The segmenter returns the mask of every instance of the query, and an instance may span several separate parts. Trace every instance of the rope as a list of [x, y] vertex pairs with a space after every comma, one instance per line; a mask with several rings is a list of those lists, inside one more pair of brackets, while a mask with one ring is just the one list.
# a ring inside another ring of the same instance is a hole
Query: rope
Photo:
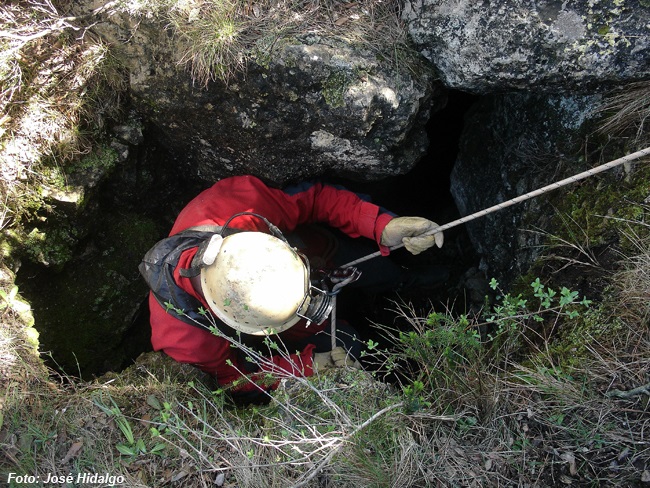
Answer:
[[[435, 228], [423, 235], [432, 235], [449, 229], [492, 213], [498, 211], [557, 189], [621, 165], [638, 159], [644, 156], [650, 155], [650, 147], [646, 148], [593, 168], [583, 172], [556, 182], [485, 209], [471, 214]], [[356, 265], [370, 259], [381, 256], [381, 250], [370, 254], [348, 263], [342, 266], [344, 268]], [[404, 242], [395, 246], [388, 248], [392, 251], [404, 247]]]
[[334, 295], [332, 299], [332, 306], [330, 318], [331, 342], [331, 348], [332, 350], [337, 347], [336, 340], [336, 311], [337, 313], [336, 306], [336, 295]]

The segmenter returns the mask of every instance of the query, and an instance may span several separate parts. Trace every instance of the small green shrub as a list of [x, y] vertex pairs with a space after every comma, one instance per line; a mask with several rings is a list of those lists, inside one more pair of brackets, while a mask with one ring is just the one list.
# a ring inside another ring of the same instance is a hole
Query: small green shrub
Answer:
[[493, 279], [489, 286], [498, 293], [492, 305], [488, 301], [480, 313], [471, 316], [467, 314], [453, 315], [450, 311], [440, 312], [433, 311], [423, 318], [419, 317], [412, 311], [400, 310], [401, 315], [409, 317], [410, 331], [389, 331], [389, 340], [392, 345], [389, 351], [376, 350], [367, 354], [383, 357], [382, 362], [389, 373], [405, 379], [401, 382], [407, 411], [416, 411], [423, 408], [440, 408], [445, 412], [454, 412], [453, 404], [464, 395], [476, 397], [481, 395], [491, 376], [514, 354], [520, 354], [523, 348], [535, 348], [534, 351], [546, 350], [548, 337], [563, 322], [584, 318], [592, 302], [584, 297], [580, 299], [578, 292], [562, 287], [559, 291], [544, 285], [539, 278], [530, 283], [528, 297], [500, 292], [498, 282]]

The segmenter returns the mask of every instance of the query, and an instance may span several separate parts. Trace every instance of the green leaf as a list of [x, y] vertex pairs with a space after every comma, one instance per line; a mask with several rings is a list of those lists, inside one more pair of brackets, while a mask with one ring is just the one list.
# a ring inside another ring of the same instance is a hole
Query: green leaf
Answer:
[[121, 454], [130, 456], [134, 456], [138, 453], [133, 449], [133, 447], [125, 445], [126, 444], [117, 444], [116, 447], [117, 449]]
[[158, 454], [162, 452], [165, 449], [166, 445], [167, 444], [162, 443], [158, 443], [152, 447], [150, 451], [151, 454]]
[[133, 444], [135, 441], [132, 429], [130, 425], [126, 419], [124, 417], [120, 418], [116, 418], [115, 420], [119, 428], [122, 432], [126, 439], [129, 444]]
[[146, 403], [152, 407], [157, 410], [161, 410], [163, 408], [162, 407], [156, 396], [152, 394], [153, 395], [148, 395], [146, 399]]
[[136, 443], [135, 446], [136, 452], [139, 453], [146, 453], [146, 447], [144, 443], [143, 439], [139, 438]]
[[578, 295], [578, 291], [571, 291], [565, 287], [563, 287], [560, 293], [561, 293], [560, 304], [561, 306], [565, 306], [574, 302]]

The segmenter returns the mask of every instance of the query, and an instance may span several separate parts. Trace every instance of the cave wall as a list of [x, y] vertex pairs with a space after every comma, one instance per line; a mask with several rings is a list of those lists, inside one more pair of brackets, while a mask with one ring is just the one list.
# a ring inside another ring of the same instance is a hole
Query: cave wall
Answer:
[[[526, 93], [485, 95], [467, 112], [456, 163], [451, 175], [451, 190], [461, 215], [469, 215], [537, 189], [587, 169], [602, 147], [602, 140], [587, 144], [596, 118], [593, 110], [603, 98], [599, 95], [538, 95]], [[553, 232], [556, 212], [548, 197], [557, 198], [575, 189], [569, 186], [498, 211], [465, 224], [471, 240], [482, 259], [481, 268], [490, 275], [504, 281], [525, 273], [543, 251], [542, 245], [546, 240], [544, 232]], [[588, 162], [584, 156], [585, 152], [590, 153]]]
[[[650, 5], [643, 1], [600, 1], [577, 3], [521, 0], [479, 1], [410, 0], [405, 2], [403, 17], [419, 52], [429, 60], [446, 88], [479, 95], [477, 105], [468, 112], [451, 181], [451, 190], [461, 215], [471, 214], [602, 163], [604, 157], [615, 158], [640, 148], [641, 140], [622, 134], [598, 132], [598, 126], [606, 112], [601, 109], [609, 94], [624, 91], [627, 85], [650, 80], [649, 35]], [[485, 273], [505, 280], [526, 272], [542, 251], [542, 244], [550, 234], [563, 234], [558, 227], [558, 200], [574, 192], [570, 186], [553, 195], [547, 195], [473, 221], [466, 226], [472, 242], [481, 256], [481, 267]]]

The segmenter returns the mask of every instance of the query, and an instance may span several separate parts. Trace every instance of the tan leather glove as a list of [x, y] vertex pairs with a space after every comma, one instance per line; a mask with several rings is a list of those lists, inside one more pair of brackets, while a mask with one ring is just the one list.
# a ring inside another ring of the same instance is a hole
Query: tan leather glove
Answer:
[[432, 235], [423, 235], [435, 229], [439, 225], [434, 222], [424, 218], [418, 217], [396, 217], [389, 222], [384, 229], [381, 236], [381, 244], [388, 247], [393, 247], [403, 243], [407, 250], [413, 254], [416, 255], [431, 247], [435, 244], [440, 249], [444, 242], [444, 237], [443, 233], [439, 232]]
[[348, 367], [356, 369], [361, 369], [361, 364], [351, 356], [347, 352], [343, 347], [335, 347], [331, 352], [331, 357], [336, 367]]
[[313, 368], [315, 372], [337, 367], [341, 368], [344, 367], [348, 367], [357, 369], [361, 369], [361, 364], [352, 357], [348, 355], [347, 351], [341, 347], [337, 347], [330, 351], [319, 353], [314, 353], [313, 360]]
[[334, 361], [332, 360], [331, 351], [326, 351], [328, 352], [314, 353], [313, 360], [313, 368], [314, 372], [322, 371], [326, 369], [333, 368], [335, 367]]

